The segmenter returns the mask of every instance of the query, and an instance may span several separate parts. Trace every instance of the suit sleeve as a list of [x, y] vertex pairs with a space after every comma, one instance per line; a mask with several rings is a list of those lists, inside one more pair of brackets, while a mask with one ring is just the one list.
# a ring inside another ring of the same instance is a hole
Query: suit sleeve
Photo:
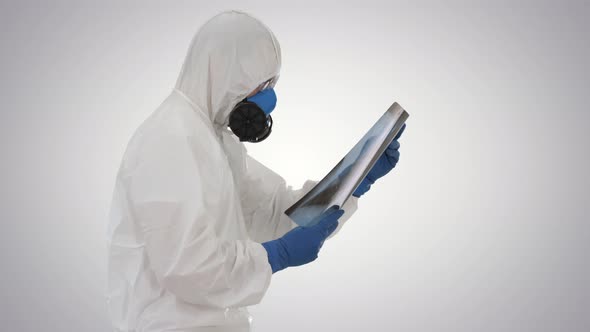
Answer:
[[[297, 225], [283, 212], [289, 207], [311, 190], [318, 182], [307, 180], [302, 187], [297, 189], [287, 185], [285, 179], [247, 154], [247, 170], [244, 181], [244, 189], [241, 193], [241, 198], [244, 214], [250, 237], [257, 242], [266, 242], [280, 237]], [[339, 231], [343, 225], [357, 209], [358, 198], [352, 196], [344, 206], [345, 213], [339, 220], [338, 229], [332, 235]]]
[[202, 179], [207, 174], [199, 166], [186, 138], [181, 137], [163, 138], [159, 137], [157, 142], [151, 142], [150, 146], [139, 153], [141, 158], [127, 174], [124, 180], [128, 189], [128, 201], [134, 217], [144, 240], [149, 266], [162, 286], [167, 290], [186, 302], [222, 308], [252, 305], [260, 302], [269, 285], [272, 272], [268, 263], [267, 253], [260, 244], [249, 240], [229, 240], [217, 237], [215, 229], [217, 211], [212, 211], [206, 200], [215, 198], [216, 188], [204, 188]]

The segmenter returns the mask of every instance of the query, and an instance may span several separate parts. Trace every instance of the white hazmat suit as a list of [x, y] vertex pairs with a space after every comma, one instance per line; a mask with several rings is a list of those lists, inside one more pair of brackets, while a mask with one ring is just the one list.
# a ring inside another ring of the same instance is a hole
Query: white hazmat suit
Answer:
[[[278, 77], [281, 64], [280, 47], [273, 33], [259, 21], [244, 13], [231, 11], [219, 14], [203, 25], [193, 40], [175, 89], [156, 111], [140, 127], [129, 142], [117, 177], [108, 232], [108, 303], [110, 316], [116, 331], [200, 331], [249, 331], [251, 319], [245, 307], [259, 303], [269, 285], [272, 274], [266, 251], [260, 243], [278, 238], [296, 226], [283, 212], [316, 183], [308, 180], [300, 191], [287, 187], [283, 178], [248, 156], [244, 146], [227, 128], [229, 114], [233, 107], [263, 82]], [[340, 220], [341, 224], [356, 210], [356, 198], [351, 198], [345, 207], [346, 213]]]

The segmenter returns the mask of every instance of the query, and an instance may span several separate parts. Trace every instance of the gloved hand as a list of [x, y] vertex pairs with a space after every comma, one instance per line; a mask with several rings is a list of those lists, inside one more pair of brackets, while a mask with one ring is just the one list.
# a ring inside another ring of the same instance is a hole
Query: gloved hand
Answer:
[[394, 168], [399, 160], [400, 154], [399, 152], [400, 144], [398, 140], [407, 126], [404, 124], [394, 139], [389, 145], [366, 176], [361, 183], [353, 193], [353, 196], [359, 197], [368, 191], [374, 182], [388, 173]]
[[338, 225], [338, 219], [343, 215], [344, 211], [340, 209], [328, 213], [318, 224], [308, 227], [296, 227], [278, 239], [263, 243], [262, 244], [266, 250], [268, 255], [268, 259], [273, 273], [289, 267], [302, 265], [314, 261], [318, 256], [319, 251], [327, 237], [335, 231]]

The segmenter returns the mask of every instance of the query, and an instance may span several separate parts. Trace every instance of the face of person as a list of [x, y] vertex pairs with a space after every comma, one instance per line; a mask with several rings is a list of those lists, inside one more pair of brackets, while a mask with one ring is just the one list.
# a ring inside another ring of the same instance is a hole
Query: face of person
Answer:
[[249, 98], [268, 87], [272, 79], [267, 81], [266, 81], [261, 84], [246, 97], [247, 98]]

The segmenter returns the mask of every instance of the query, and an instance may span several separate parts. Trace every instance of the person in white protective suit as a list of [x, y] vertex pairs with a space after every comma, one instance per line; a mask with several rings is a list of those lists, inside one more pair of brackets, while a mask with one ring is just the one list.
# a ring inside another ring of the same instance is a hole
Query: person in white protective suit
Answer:
[[[110, 317], [116, 331], [249, 331], [251, 318], [245, 307], [259, 303], [269, 286], [272, 274], [287, 267], [305, 264], [314, 260], [324, 240], [356, 210], [357, 196], [349, 200], [342, 209], [328, 216], [316, 226], [301, 227], [293, 223], [283, 212], [314, 186], [315, 182], [307, 181], [301, 189], [295, 190], [287, 186], [284, 179], [248, 155], [243, 143], [229, 127], [229, 117], [239, 104], [262, 93], [273, 95], [281, 64], [281, 53], [278, 41], [270, 30], [258, 20], [242, 12], [230, 11], [221, 13], [205, 23], [194, 37], [175, 88], [163, 103], [139, 128], [129, 142], [117, 176], [108, 232], [108, 305]], [[266, 115], [272, 111], [262, 98], [261, 107]]]

